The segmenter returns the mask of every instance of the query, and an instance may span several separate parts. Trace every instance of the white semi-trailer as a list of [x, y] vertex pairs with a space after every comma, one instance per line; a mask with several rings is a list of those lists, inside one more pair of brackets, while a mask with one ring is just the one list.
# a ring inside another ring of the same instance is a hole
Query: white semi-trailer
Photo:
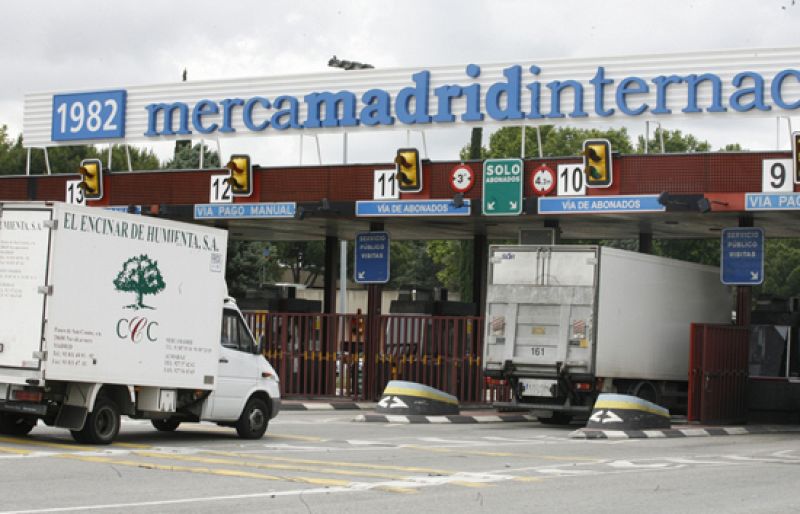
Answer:
[[210, 421], [235, 428], [243, 438], [260, 438], [280, 408], [279, 381], [274, 369], [261, 353], [234, 302], [227, 297], [225, 270], [227, 232], [214, 228], [61, 203], [0, 203], [0, 434], [25, 435], [39, 422], [70, 429], [76, 441], [108, 445], [120, 430], [120, 415], [149, 419], [158, 430], [173, 431], [183, 421]]
[[685, 407], [691, 323], [731, 323], [732, 299], [729, 288], [721, 284], [718, 268], [606, 247], [557, 245], [553, 246], [490, 246], [486, 308], [484, 370], [487, 377], [508, 380], [512, 389], [512, 402], [503, 406], [548, 411], [540, 419], [547, 422], [566, 422], [574, 416], [588, 414], [599, 392], [615, 392], [634, 395], [678, 409]]

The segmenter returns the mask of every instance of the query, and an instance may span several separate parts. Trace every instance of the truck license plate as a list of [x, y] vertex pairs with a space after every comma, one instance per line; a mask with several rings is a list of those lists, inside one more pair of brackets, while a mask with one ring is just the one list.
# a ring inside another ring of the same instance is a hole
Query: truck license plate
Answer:
[[553, 387], [556, 383], [556, 380], [534, 379], [521, 379], [520, 381], [522, 390], [521, 392], [522, 396], [553, 397]]

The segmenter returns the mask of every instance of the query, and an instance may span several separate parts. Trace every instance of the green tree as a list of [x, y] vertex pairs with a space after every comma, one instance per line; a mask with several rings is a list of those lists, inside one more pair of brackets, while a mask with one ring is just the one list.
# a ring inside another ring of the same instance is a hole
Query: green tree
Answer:
[[[613, 151], [625, 154], [633, 153], [633, 148], [626, 128], [601, 130], [596, 128], [587, 129], [570, 127], [555, 127], [551, 125], [543, 125], [539, 127], [541, 133], [543, 156], [578, 156], [582, 150], [583, 141], [587, 139], [601, 138], [608, 139], [611, 143]], [[489, 139], [489, 147], [482, 150], [480, 158], [504, 158], [519, 157], [521, 149], [522, 127], [505, 127], [493, 132]], [[538, 136], [535, 127], [526, 127], [525, 134], [525, 158], [535, 158], [539, 156]], [[466, 145], [461, 152], [461, 159], [467, 159], [470, 147]]]
[[277, 259], [273, 258], [274, 248], [269, 243], [261, 242], [230, 240], [228, 244], [226, 272], [226, 281], [228, 285], [230, 295], [237, 298], [244, 297], [248, 289], [255, 289], [264, 283], [276, 282], [279, 278], [280, 272], [280, 267]]
[[440, 269], [434, 262], [427, 250], [427, 241], [407, 240], [405, 241], [391, 241], [390, 276], [389, 287], [415, 286], [421, 288], [431, 288], [442, 286], [435, 274]]
[[785, 239], [783, 240], [767, 240], [765, 247], [765, 265], [764, 283], [755, 290], [756, 294], [766, 294], [786, 298], [800, 295], [800, 239]]
[[[200, 169], [200, 145], [199, 143], [192, 146], [185, 144], [176, 145], [174, 156], [163, 164], [163, 169]], [[204, 159], [203, 168], [206, 169], [221, 168], [219, 154], [204, 145], [203, 152]]]
[[143, 304], [143, 295], [155, 294], [163, 290], [166, 286], [156, 261], [152, 260], [149, 256], [143, 254], [137, 257], [132, 257], [125, 262], [122, 269], [113, 281], [115, 288], [120, 291], [128, 292], [132, 292], [136, 294], [136, 303], [127, 306], [124, 308], [141, 309], [152, 309], [152, 307]]
[[473, 273], [472, 252], [473, 242], [466, 240], [436, 240], [427, 242], [427, 252], [435, 265], [439, 268], [436, 274], [438, 281], [450, 291], [458, 292], [462, 301], [470, 302], [472, 295], [472, 277]]
[[[47, 159], [52, 174], [76, 174], [81, 161], [90, 158], [99, 158], [106, 167], [108, 163], [108, 152], [107, 148], [83, 145], [54, 147], [47, 150]], [[7, 127], [3, 125], [0, 129], [0, 174], [25, 174], [28, 150], [23, 145], [23, 140], [21, 135], [14, 140], [10, 138]], [[135, 147], [129, 147], [132, 168], [139, 170], [149, 170], [158, 169], [159, 165], [158, 159], [152, 150]], [[112, 145], [112, 171], [128, 170], [127, 154], [123, 145]], [[30, 171], [35, 175], [46, 174], [47, 170], [44, 151], [40, 149], [32, 149]]]
[[281, 268], [290, 270], [292, 274], [292, 282], [312, 287], [316, 284], [317, 278], [323, 274], [325, 270], [324, 262], [325, 254], [325, 241], [294, 241], [292, 242], [274, 242], [274, 257]]
[[[684, 134], [679, 130], [663, 130], [661, 135], [655, 133], [653, 139], [648, 140], [648, 153], [656, 154], [661, 153], [661, 144], [660, 140], [663, 134], [664, 149], [666, 153], [684, 153], [707, 152], [711, 151], [711, 145], [706, 141], [701, 141], [691, 134]], [[636, 149], [637, 153], [644, 153], [645, 144], [645, 140], [644, 136], [639, 136]]]

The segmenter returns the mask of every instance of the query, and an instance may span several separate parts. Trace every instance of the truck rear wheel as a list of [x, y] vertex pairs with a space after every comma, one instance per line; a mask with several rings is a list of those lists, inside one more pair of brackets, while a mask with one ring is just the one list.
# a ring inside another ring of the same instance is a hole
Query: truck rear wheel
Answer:
[[77, 431], [71, 431], [73, 438], [78, 442], [90, 444], [105, 445], [110, 444], [114, 439], [118, 433], [120, 428], [120, 416], [119, 407], [109, 398], [105, 396], [98, 396], [95, 402], [94, 409], [88, 415], [83, 428]]
[[267, 429], [269, 418], [269, 409], [266, 403], [262, 400], [258, 398], [250, 398], [247, 403], [239, 419], [235, 425], [236, 430], [239, 436], [244, 439], [258, 439], [262, 437]]
[[26, 435], [35, 427], [37, 420], [22, 415], [10, 414], [6, 413], [4, 414], [0, 414], [0, 433], [7, 435], [21, 436]]
[[181, 421], [174, 418], [168, 418], [166, 419], [155, 419], [151, 420], [152, 425], [159, 431], [164, 432], [172, 432], [176, 430], [181, 423]]

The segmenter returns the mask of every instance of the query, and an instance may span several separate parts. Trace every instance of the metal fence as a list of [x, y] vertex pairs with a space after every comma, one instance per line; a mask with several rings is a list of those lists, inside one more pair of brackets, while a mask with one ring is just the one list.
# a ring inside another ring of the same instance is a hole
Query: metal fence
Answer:
[[377, 400], [390, 380], [405, 380], [425, 384], [457, 396], [462, 403], [489, 403], [509, 400], [509, 388], [503, 381], [487, 380], [483, 376], [481, 358], [483, 351], [483, 318], [415, 315], [386, 315], [370, 317], [352, 314], [303, 314], [245, 311], [244, 316], [257, 340], [263, 341], [265, 354], [280, 375], [282, 396], [289, 398], [325, 397], [358, 400]]

